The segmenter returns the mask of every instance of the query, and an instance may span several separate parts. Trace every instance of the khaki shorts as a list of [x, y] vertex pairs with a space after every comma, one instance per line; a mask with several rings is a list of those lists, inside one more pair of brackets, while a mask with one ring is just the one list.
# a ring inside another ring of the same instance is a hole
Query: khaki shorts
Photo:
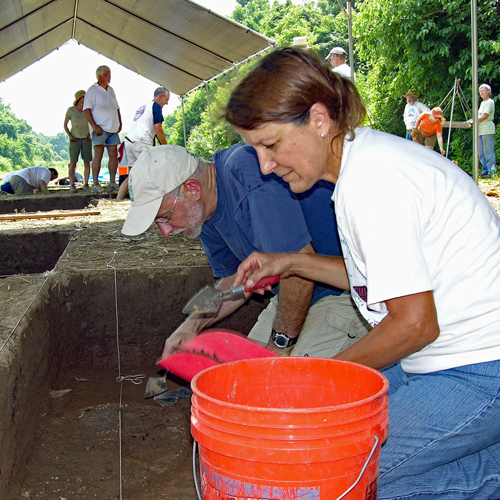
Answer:
[[435, 134], [431, 136], [427, 136], [423, 135], [420, 131], [417, 131], [417, 142], [422, 145], [426, 144], [424, 145], [427, 147], [434, 149], [436, 143], [437, 137], [437, 135]]
[[76, 138], [76, 141], [70, 141], [69, 146], [69, 150], [70, 162], [77, 163], [81, 152], [81, 157], [84, 162], [92, 162], [92, 144], [90, 139], [84, 138]]
[[[297, 343], [291, 351], [291, 356], [304, 356], [330, 358], [349, 347], [369, 332], [371, 328], [358, 311], [349, 293], [345, 292], [341, 296], [331, 295], [323, 298], [310, 307]], [[271, 332], [277, 315], [279, 296], [274, 296], [268, 306], [260, 315], [257, 322], [247, 337], [267, 344], [270, 339]]]

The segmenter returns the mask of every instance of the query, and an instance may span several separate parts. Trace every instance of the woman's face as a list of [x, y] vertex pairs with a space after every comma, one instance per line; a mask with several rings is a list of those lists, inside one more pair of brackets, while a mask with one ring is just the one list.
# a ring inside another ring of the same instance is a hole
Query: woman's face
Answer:
[[483, 88], [479, 90], [479, 93], [481, 97], [483, 100], [487, 100], [488, 99], [490, 95], [490, 91], [488, 89], [484, 88]]
[[303, 192], [310, 188], [319, 180], [328, 177], [327, 168], [329, 156], [329, 139], [325, 128], [310, 120], [308, 124], [297, 126], [291, 123], [283, 123], [271, 122], [253, 130], [235, 128], [245, 142], [253, 147], [257, 151], [261, 172], [265, 175], [274, 173], [290, 184], [290, 189], [294, 192]]

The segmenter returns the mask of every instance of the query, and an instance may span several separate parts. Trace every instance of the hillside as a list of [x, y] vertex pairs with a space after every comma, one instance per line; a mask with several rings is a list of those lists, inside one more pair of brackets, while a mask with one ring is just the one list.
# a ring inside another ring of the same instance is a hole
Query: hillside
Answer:
[[53, 166], [58, 162], [66, 163], [69, 159], [68, 150], [68, 136], [63, 131], [54, 136], [50, 137], [34, 132], [31, 126], [23, 119], [18, 118], [12, 111], [9, 105], [5, 105], [0, 97], [0, 174], [13, 170], [18, 170], [32, 165]]

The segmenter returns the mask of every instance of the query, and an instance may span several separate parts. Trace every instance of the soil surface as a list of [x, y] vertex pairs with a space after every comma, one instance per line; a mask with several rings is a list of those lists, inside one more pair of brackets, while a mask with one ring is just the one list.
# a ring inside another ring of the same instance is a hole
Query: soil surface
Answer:
[[[40, 417], [37, 438], [32, 447], [32, 455], [21, 474], [24, 478], [19, 495], [11, 498], [50, 500], [118, 499], [151, 500], [155, 499], [186, 500], [196, 499], [192, 468], [192, 441], [189, 428], [190, 410], [189, 398], [169, 406], [160, 406], [151, 399], [145, 401], [144, 394], [146, 378], [139, 385], [129, 381], [117, 382], [115, 371], [90, 368], [86, 369], [69, 368], [61, 372], [51, 387], [48, 408]], [[200, 240], [178, 236], [164, 239], [154, 225], [144, 234], [134, 237], [123, 236], [121, 229], [129, 207], [128, 199], [120, 202], [104, 197], [83, 202], [82, 212], [95, 208], [101, 214], [72, 217], [56, 217], [60, 206], [52, 192], [41, 201], [55, 200], [54, 218], [0, 220], [0, 238], [51, 232], [65, 232], [72, 243], [64, 249], [56, 267], [61, 271], [109, 272], [112, 268], [151, 270], [151, 277], [163, 269], [190, 267], [206, 268], [207, 262]], [[15, 326], [20, 314], [29, 304], [24, 292], [28, 287], [39, 287], [45, 278], [43, 274], [13, 276], [0, 282], [0, 299], [2, 303], [2, 320], [9, 329]], [[480, 187], [500, 215], [500, 182], [493, 180], [480, 180]], [[184, 383], [179, 380], [169, 382], [171, 390], [179, 387]], [[83, 194], [58, 193], [57, 197], [83, 196]], [[30, 203], [44, 195], [34, 195], [28, 198]]]
[[[144, 500], [155, 499], [196, 499], [192, 468], [192, 440], [190, 434], [190, 399], [181, 400], [172, 406], [161, 406], [152, 399], [144, 399], [147, 377], [161, 375], [154, 363], [161, 352], [162, 338], [145, 366], [135, 366], [129, 360], [122, 368], [122, 376], [143, 372], [146, 376], [139, 385], [128, 380], [116, 382], [116, 359], [110, 358], [110, 369], [79, 367], [62, 371], [51, 385], [48, 408], [39, 419], [39, 428], [30, 459], [21, 474], [24, 478], [20, 492], [10, 498], [51, 500], [124, 499]], [[164, 239], [154, 225], [145, 233], [136, 237], [123, 236], [121, 230], [130, 202], [101, 197], [84, 203], [80, 211], [97, 210], [100, 215], [11, 220], [0, 220], [0, 236], [5, 252], [12, 250], [16, 261], [24, 256], [12, 237], [31, 235], [37, 239], [49, 233], [67, 233], [68, 246], [63, 242], [60, 258], [57, 263], [58, 272], [70, 274], [75, 271], [90, 276], [118, 269], [123, 273], [130, 269], [130, 287], [141, 287], [141, 282], [133, 283], [135, 269], [142, 270], [137, 280], [144, 280], [144, 269], [151, 279], [161, 279], [161, 271], [197, 267], [205, 269], [208, 265], [200, 240], [178, 236]], [[40, 288], [48, 273], [42, 270], [42, 274], [17, 274], [0, 281], [0, 300], [2, 304], [2, 323], [11, 330], [31, 301], [30, 290]], [[41, 199], [44, 209], [53, 208], [56, 215], [61, 207], [78, 212], [70, 201], [61, 205], [61, 197], [85, 197], [81, 194], [50, 194], [21, 197], [21, 207], [15, 212], [24, 214], [22, 198], [27, 199], [25, 205], [32, 208], [36, 198]], [[170, 389], [176, 389], [188, 383], [174, 377], [168, 383]], [[43, 242], [44, 252], [49, 253], [48, 242]], [[126, 357], [128, 347], [124, 345], [122, 355]], [[176, 325], [168, 325], [164, 330], [171, 331]], [[39, 256], [29, 260], [41, 261], [43, 257]], [[183, 316], [179, 311], [179, 323]]]

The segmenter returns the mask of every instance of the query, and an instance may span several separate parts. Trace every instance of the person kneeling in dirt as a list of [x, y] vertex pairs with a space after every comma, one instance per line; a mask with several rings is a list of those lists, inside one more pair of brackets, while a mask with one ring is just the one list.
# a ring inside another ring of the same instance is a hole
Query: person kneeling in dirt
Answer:
[[5, 176], [2, 182], [1, 189], [3, 191], [10, 194], [32, 194], [35, 190], [38, 192], [45, 192], [48, 190], [47, 186], [50, 181], [58, 178], [58, 171], [54, 168], [48, 168], [40, 166], [31, 166], [18, 171], [11, 172]]
[[[243, 143], [215, 153], [212, 162], [197, 158], [181, 147], [168, 145], [152, 148], [139, 157], [129, 178], [129, 191], [132, 202], [122, 232], [127, 235], [137, 235], [146, 231], [154, 221], [165, 238], [174, 233], [201, 239], [214, 276], [221, 279], [217, 286], [222, 292], [231, 288], [239, 264], [254, 251], [315, 253], [340, 256], [341, 252], [331, 194], [334, 184], [323, 181], [298, 197], [291, 193], [286, 183], [261, 174], [255, 149]], [[294, 277], [280, 280], [279, 291], [259, 317], [249, 336], [281, 355], [310, 356], [329, 358], [348, 347], [366, 334], [371, 329], [354, 306], [350, 294], [329, 286]], [[171, 354], [202, 330], [229, 315], [242, 305], [247, 299], [224, 301], [216, 316], [205, 318], [190, 315], [166, 341], [163, 357]]]

